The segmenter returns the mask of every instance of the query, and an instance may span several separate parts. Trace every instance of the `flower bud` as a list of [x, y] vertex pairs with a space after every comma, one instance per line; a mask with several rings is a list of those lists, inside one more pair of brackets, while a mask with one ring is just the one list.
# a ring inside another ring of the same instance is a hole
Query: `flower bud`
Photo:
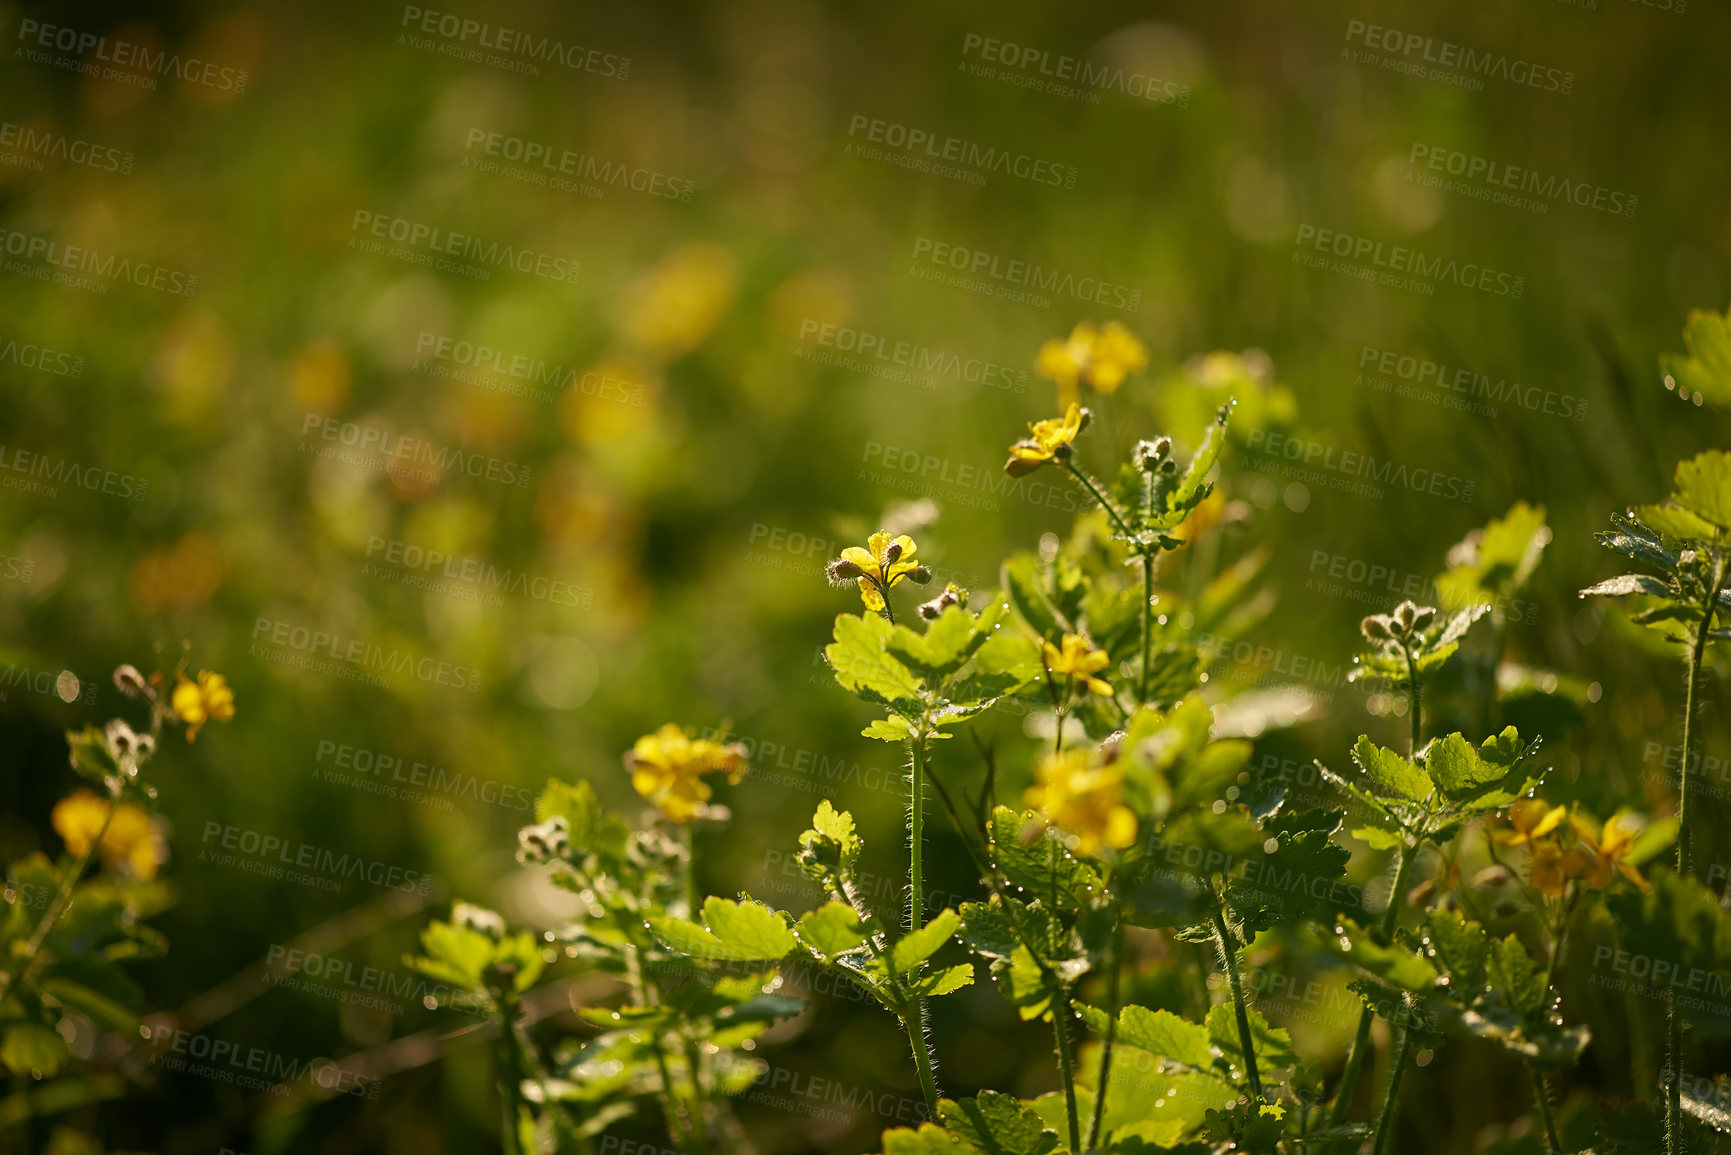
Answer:
[[864, 571], [855, 563], [845, 559], [839, 559], [830, 563], [826, 570], [826, 575], [831, 583], [838, 586], [844, 586], [852, 583], [864, 576]]
[[1371, 615], [1364, 618], [1361, 623], [1361, 632], [1368, 641], [1375, 642], [1390, 640], [1394, 636], [1388, 618], [1382, 615]]
[[923, 585], [930, 582], [933, 575], [929, 566], [921, 565], [906, 574], [910, 580]]
[[1425, 607], [1418, 610], [1413, 619], [1413, 628], [1421, 631], [1429, 628], [1436, 618], [1437, 610], [1433, 607]]
[[118, 689], [129, 697], [135, 697], [147, 690], [147, 684], [142, 674], [131, 664], [124, 664], [115, 669], [113, 679]]
[[1409, 600], [1399, 604], [1394, 611], [1394, 617], [1400, 627], [1401, 633], [1410, 632], [1414, 627], [1418, 606]]
[[1092, 420], [1093, 415], [1090, 409], [1082, 407], [1079, 411], [1079, 416], [1078, 433], [1087, 429]]
[[882, 565], [886, 571], [899, 560], [903, 552], [903, 548], [899, 541], [893, 540], [885, 547], [882, 561]]

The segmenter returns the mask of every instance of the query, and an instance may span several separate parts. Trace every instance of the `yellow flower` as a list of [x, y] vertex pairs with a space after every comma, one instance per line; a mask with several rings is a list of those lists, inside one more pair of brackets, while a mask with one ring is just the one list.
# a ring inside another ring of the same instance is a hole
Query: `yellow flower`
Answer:
[[1580, 876], [1592, 889], [1605, 889], [1619, 872], [1645, 893], [1651, 887], [1633, 864], [1625, 861], [1645, 823], [1638, 815], [1625, 811], [1616, 814], [1606, 822], [1602, 830], [1594, 830], [1590, 821], [1571, 815], [1570, 822], [1573, 830], [1590, 855], [1590, 862]]
[[868, 538], [868, 548], [853, 546], [843, 550], [840, 558], [829, 566], [827, 571], [832, 581], [842, 582], [856, 580], [865, 608], [880, 613], [885, 610], [884, 595], [899, 582], [910, 578], [921, 585], [930, 580], [930, 570], [913, 559], [918, 547], [908, 535], [893, 536], [885, 531], [878, 531]]
[[1084, 749], [1074, 749], [1045, 757], [1037, 769], [1038, 783], [1025, 790], [1023, 803], [1039, 811], [1047, 823], [1075, 836], [1072, 849], [1085, 856], [1095, 856], [1104, 845], [1123, 850], [1136, 840], [1138, 819], [1122, 801], [1122, 773], [1113, 766], [1093, 766], [1090, 754]]
[[174, 714], [187, 725], [187, 741], [193, 742], [208, 719], [227, 723], [235, 717], [234, 694], [222, 675], [200, 670], [196, 684], [180, 673], [172, 694], [171, 704]]
[[633, 788], [677, 824], [690, 823], [698, 807], [712, 798], [712, 790], [702, 777], [714, 773], [727, 773], [730, 783], [736, 783], [748, 769], [743, 745], [693, 738], [689, 731], [669, 722], [652, 734], [639, 738], [623, 761], [631, 772]]
[[1593, 856], [1579, 847], [1564, 848], [1557, 840], [1546, 840], [1532, 844], [1529, 872], [1532, 885], [1547, 897], [1555, 899], [1563, 896], [1571, 880], [1584, 877], [1593, 867]]
[[1011, 446], [1009, 458], [1004, 468], [1007, 473], [1014, 477], [1025, 475], [1047, 462], [1061, 456], [1067, 457], [1075, 439], [1088, 422], [1089, 413], [1072, 402], [1062, 418], [1047, 419], [1030, 424], [1031, 437]]
[[1525, 845], [1550, 834], [1559, 828], [1567, 814], [1566, 807], [1552, 807], [1541, 799], [1533, 798], [1523, 800], [1510, 807], [1508, 817], [1512, 829], [1498, 832], [1495, 836], [1498, 842], [1507, 846]]
[[1140, 340], [1119, 322], [1113, 321], [1098, 330], [1089, 322], [1078, 323], [1067, 340], [1050, 339], [1043, 344], [1036, 357], [1035, 371], [1059, 384], [1059, 405], [1071, 404], [1078, 399], [1078, 381], [1084, 380], [1098, 392], [1109, 395], [1117, 390], [1129, 374], [1146, 368], [1148, 361], [1147, 349]]
[[1094, 675], [1109, 664], [1111, 658], [1102, 650], [1094, 649], [1086, 637], [1076, 634], [1067, 634], [1063, 636], [1061, 649], [1047, 641], [1042, 643], [1043, 661], [1049, 673], [1055, 675], [1065, 675], [1085, 683], [1093, 692], [1109, 696], [1113, 690], [1108, 682]]
[[[98, 852], [106, 868], [116, 872], [123, 867], [135, 877], [147, 880], [153, 878], [163, 858], [161, 840], [147, 812], [136, 804], [120, 803], [115, 806], [112, 818], [108, 817], [110, 803], [89, 790], [80, 789], [58, 802], [51, 813], [51, 823], [73, 856], [80, 857], [87, 853], [101, 831]], [[102, 830], [106, 818], [107, 830]]]

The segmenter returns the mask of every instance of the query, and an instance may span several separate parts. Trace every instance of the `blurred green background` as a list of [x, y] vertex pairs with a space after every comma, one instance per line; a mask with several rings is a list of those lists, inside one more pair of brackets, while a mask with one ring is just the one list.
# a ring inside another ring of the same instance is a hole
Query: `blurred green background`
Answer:
[[[1334, 558], [1428, 579], [1463, 533], [1523, 500], [1545, 506], [1555, 535], [1529, 591], [1537, 611], [1508, 628], [1514, 658], [1578, 679], [1585, 710], [1545, 719], [1555, 798], [1663, 811], [1670, 794], [1650, 744], [1677, 741], [1676, 664], [1574, 591], [1616, 570], [1590, 537], [1615, 509], [1663, 496], [1676, 458], [1725, 442], [1725, 417], [1667, 394], [1656, 366], [1691, 310], [1731, 302], [1731, 155], [1723, 145], [1731, 14], [1713, 3], [1321, 4], [816, 5], [742, 0], [715, 5], [510, 3], [444, 11], [377, 5], [66, 4], [1, 8], [0, 163], [0, 390], [0, 619], [5, 627], [0, 852], [57, 851], [46, 814], [72, 784], [60, 732], [121, 709], [107, 671], [162, 648], [231, 679], [239, 717], [156, 761], [178, 904], [159, 921], [173, 949], [136, 969], [153, 1011], [175, 1012], [298, 936], [367, 906], [340, 958], [396, 971], [430, 912], [465, 896], [543, 926], [562, 908], [512, 858], [525, 800], [550, 776], [589, 778], [611, 803], [635, 811], [619, 754], [660, 722], [733, 727], [753, 748], [759, 770], [725, 795], [735, 825], [699, 840], [705, 886], [796, 906], [807, 894], [778, 860], [826, 794], [859, 814], [875, 872], [900, 878], [902, 818], [892, 750], [857, 736], [869, 711], [827, 683], [817, 652], [852, 595], [825, 586], [822, 563], [887, 520], [914, 526], [922, 558], [983, 590], [1006, 553], [1067, 529], [1075, 505], [1060, 487], [994, 495], [1004, 446], [1055, 409], [1053, 385], [1029, 372], [1040, 343], [1082, 320], [1120, 320], [1149, 344], [1152, 367], [1104, 402], [1082, 452], [1098, 468], [1210, 397], [1180, 370], [1197, 353], [1262, 349], [1296, 411], [1240, 423], [1222, 487], [1254, 521], [1220, 530], [1221, 564], [1265, 546], [1276, 610], [1214, 668], [1218, 685], [1297, 682], [1319, 693], [1303, 724], [1263, 735], [1258, 755], [1337, 764], [1361, 731], [1393, 740], [1406, 724], [1332, 676], [1351, 658], [1359, 617], [1396, 599], [1362, 585], [1318, 588]], [[125, 1097], [74, 1116], [114, 1149], [428, 1152], [487, 1150], [495, 1116], [482, 1048], [391, 1074], [377, 1096], [300, 1102], [148, 1069]], [[823, 995], [764, 1049], [771, 1065], [868, 1091], [865, 1108], [740, 1106], [761, 1151], [865, 1152], [919, 1100], [894, 1019]], [[353, 1054], [451, 1021], [409, 1002], [398, 1015], [290, 990], [263, 990], [206, 1031], [298, 1059]], [[1411, 1074], [1399, 1150], [1476, 1151], [1527, 1110], [1526, 1087], [1463, 1044]], [[946, 1089], [1054, 1087], [1045, 1028], [1021, 1025], [985, 982], [936, 1011]], [[352, 878], [333, 893], [199, 860], [213, 822], [431, 874], [426, 906], [379, 907], [391, 890]], [[1423, 292], [1306, 266], [1321, 229], [1525, 278], [1518, 299], [1433, 278]], [[1470, 481], [1469, 501], [1389, 486], [1376, 498], [1277, 473], [1253, 429]], [[1638, 200], [1631, 215], [1544, 196], [1541, 211], [1426, 185], [1424, 158], [1456, 153]], [[1567, 93], [1492, 75], [1478, 92], [1386, 66], [1423, 57], [1367, 50], [1359, 21], [1573, 77]], [[891, 124], [1075, 171], [1070, 182], [919, 171], [868, 151]], [[280, 661], [296, 628], [469, 672], [373, 683]], [[1463, 412], [1422, 381], [1406, 396], [1368, 383], [1383, 350], [1522, 385], [1522, 398]], [[322, 778], [343, 747], [441, 768], [477, 784], [398, 798]], [[1630, 1055], [1659, 1037], [1608, 1007], [1576, 1085], [1597, 1096], [1638, 1097]], [[344, 426], [479, 456], [415, 477], [317, 455], [342, 444]], [[67, 245], [197, 278], [195, 296], [98, 274], [81, 286], [41, 279]], [[31, 493], [19, 451], [149, 482], [141, 501], [68, 482]], [[849, 332], [956, 356], [916, 380], [862, 369]], [[622, 181], [514, 179], [507, 157], [526, 144], [579, 155]], [[1356, 1013], [1269, 1001], [1312, 1048], [1341, 1048]], [[1101, 302], [992, 277], [1017, 261], [1127, 290]], [[374, 220], [435, 229], [467, 269], [428, 267], [431, 242], [367, 251]], [[1033, 743], [1019, 718], [990, 719], [1010, 797], [1026, 782]], [[937, 823], [928, 877], [971, 898], [961, 846]], [[1722, 796], [1702, 800], [1699, 861], [1731, 862]], [[440, 13], [528, 34], [504, 49], [441, 33]], [[1067, 57], [1126, 80], [1041, 87]], [[117, 43], [217, 65], [145, 72]], [[962, 740], [940, 753], [939, 772], [973, 783], [978, 762]], [[1731, 742], [1715, 680], [1702, 729], [1710, 752]], [[70, 705], [41, 687], [64, 667], [97, 687]], [[526, 577], [493, 597], [465, 578], [486, 566]], [[463, 365], [460, 342], [501, 350], [500, 373]], [[529, 272], [474, 255], [510, 245]], [[533, 59], [547, 37], [575, 64]], [[663, 1145], [650, 1122], [615, 1134]]]

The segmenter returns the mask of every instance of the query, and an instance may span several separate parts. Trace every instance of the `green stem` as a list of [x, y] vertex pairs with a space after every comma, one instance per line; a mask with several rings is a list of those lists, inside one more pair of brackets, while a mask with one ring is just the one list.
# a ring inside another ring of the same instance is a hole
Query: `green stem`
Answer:
[[[1719, 600], [1719, 592], [1726, 575], [1726, 560], [1719, 556], [1715, 561], [1712, 581], [1687, 667], [1685, 703], [1679, 779], [1677, 857], [1677, 874], [1686, 876], [1692, 871], [1692, 840], [1688, 817], [1689, 784], [1695, 703], [1701, 665]], [[1679, 1155], [1684, 1149], [1681, 1112], [1681, 1075], [1683, 1063], [1682, 1023], [1677, 1011], [1674, 991], [1668, 988], [1666, 999], [1669, 1081], [1666, 1110], [1666, 1150], [1669, 1155]]]
[[[1345, 1124], [1355, 1086], [1360, 1075], [1369, 1046], [1369, 1039], [1374, 1013], [1367, 1007], [1362, 1012], [1328, 1122], [1329, 1127], [1337, 1127]], [[1412, 848], [1396, 847], [1396, 868], [1393, 888], [1379, 924], [1384, 935], [1392, 935], [1398, 920], [1399, 906], [1412, 862], [1421, 847], [1416, 844]]]
[[1139, 678], [1138, 697], [1139, 704], [1146, 705], [1148, 698], [1148, 674], [1150, 662], [1154, 558], [1145, 549], [1141, 554], [1143, 562], [1143, 585], [1144, 593], [1142, 605], [1141, 666]]
[[1128, 541], [1134, 544], [1136, 536], [1129, 528], [1116, 509], [1091, 479], [1070, 461], [1065, 461], [1065, 466], [1076, 479], [1091, 493]]
[[1549, 1094], [1542, 1075], [1534, 1064], [1529, 1060], [1524, 1060], [1531, 1081], [1538, 1110], [1545, 1129], [1550, 1155], [1562, 1155], [1564, 1149], [1561, 1144], [1549, 1098]]
[[1080, 1152], [1080, 1130], [1070, 1041], [1068, 1035], [1068, 1020], [1072, 1013], [1068, 990], [1066, 989], [1054, 1010], [1054, 1031], [1061, 1081], [1064, 1089], [1070, 1148], [1072, 1152]]
[[709, 1147], [707, 1112], [707, 1096], [702, 1075], [701, 1055], [699, 1045], [695, 1039], [686, 1036], [684, 1040], [684, 1051], [688, 1067], [688, 1074], [692, 1084], [691, 1123], [690, 1133], [692, 1150], [698, 1155], [706, 1155]]
[[1404, 1026], [1398, 1028], [1400, 1036], [1389, 1078], [1372, 1148], [1372, 1155], [1384, 1155], [1397, 1108], [1399, 1091], [1406, 1063], [1412, 1044], [1411, 1030]]
[[1116, 923], [1108, 961], [1109, 989], [1108, 998], [1108, 1026], [1104, 1039], [1099, 1074], [1096, 1084], [1096, 1095], [1090, 1122], [1087, 1147], [1091, 1150], [1098, 1147], [1103, 1120], [1112, 1067], [1118, 1016], [1120, 1008], [1120, 976], [1124, 936], [1124, 924], [1120, 918]]
[[1416, 663], [1411, 650], [1403, 645], [1409, 673], [1411, 728], [1411, 739], [1409, 755], [1415, 757], [1422, 742], [1422, 726], [1421, 703], [1422, 686], [1416, 667]]
[[696, 920], [699, 916], [696, 880], [693, 824], [688, 822], [680, 826], [685, 856], [683, 867], [683, 887], [688, 919]]
[[[661, 1083], [659, 1098], [661, 1108], [668, 1125], [670, 1137], [677, 1147], [686, 1147], [686, 1139], [677, 1108], [671, 1075], [659, 1033], [652, 1033], [652, 1045]], [[626, 952], [627, 978], [635, 1006], [649, 1006], [647, 985], [642, 974], [640, 953], [637, 946], [631, 944]]]
[[505, 1117], [503, 1144], [506, 1155], [525, 1155], [520, 1142], [519, 1125], [523, 1104], [521, 1088], [524, 1076], [522, 1057], [519, 1051], [515, 1024], [517, 1005], [515, 999], [504, 999], [500, 1004], [501, 1027], [501, 1041], [499, 1055]]
[[[923, 830], [925, 810], [926, 740], [925, 721], [923, 717], [919, 729], [909, 743], [911, 770], [911, 791], [909, 815], [910, 843], [910, 890], [908, 907], [909, 931], [918, 930], [923, 926]], [[936, 1119], [938, 1094], [929, 1042], [925, 1034], [927, 1016], [925, 996], [916, 994], [912, 1001], [913, 1016], [903, 1016], [931, 1118]]]
[[1252, 1094], [1258, 1101], [1263, 1095], [1254, 1046], [1254, 1037], [1250, 1024], [1238, 966], [1236, 950], [1224, 920], [1224, 909], [1217, 896], [1214, 918], [1217, 941], [1228, 976], [1244, 1059], [1246, 1078]]

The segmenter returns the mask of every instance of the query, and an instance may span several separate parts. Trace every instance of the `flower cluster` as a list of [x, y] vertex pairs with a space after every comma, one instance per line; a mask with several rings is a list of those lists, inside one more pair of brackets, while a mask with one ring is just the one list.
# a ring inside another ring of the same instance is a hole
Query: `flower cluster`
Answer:
[[1078, 382], [1085, 382], [1102, 395], [1114, 394], [1131, 373], [1140, 372], [1148, 366], [1148, 352], [1142, 342], [1121, 323], [1113, 320], [1098, 328], [1085, 321], [1076, 325], [1068, 339], [1048, 339], [1036, 356], [1035, 371], [1059, 384], [1059, 405], [1072, 404], [1078, 397]]

